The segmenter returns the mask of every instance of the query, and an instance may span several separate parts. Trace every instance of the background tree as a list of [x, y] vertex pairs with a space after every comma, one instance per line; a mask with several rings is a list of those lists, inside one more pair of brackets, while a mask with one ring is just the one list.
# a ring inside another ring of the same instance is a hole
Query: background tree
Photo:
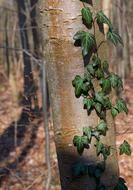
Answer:
[[[124, 44], [124, 48], [120, 47], [120, 46], [115, 49], [114, 47], [113, 50], [111, 53], [113, 70], [114, 69], [123, 79], [124, 80], [128, 75], [128, 74], [133, 72], [133, 34], [132, 19], [133, 13], [132, 9], [133, 5], [133, 1], [129, 0], [116, 0], [115, 2], [112, 0], [110, 0], [110, 4], [112, 4], [112, 6], [108, 7], [110, 14], [110, 15], [112, 18], [113, 23], [115, 27], [122, 37]], [[116, 63], [117, 61], [117, 65]]]

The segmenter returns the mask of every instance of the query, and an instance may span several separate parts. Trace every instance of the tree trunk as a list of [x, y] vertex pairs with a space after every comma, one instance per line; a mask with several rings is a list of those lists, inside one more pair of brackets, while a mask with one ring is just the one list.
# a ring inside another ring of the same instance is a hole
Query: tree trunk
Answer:
[[33, 43], [34, 49], [34, 56], [37, 58], [39, 58], [40, 54], [40, 43], [41, 45], [40, 40], [40, 38], [38, 29], [37, 18], [37, 13], [38, 15], [37, 10], [37, 6], [38, 0], [30, 0], [30, 4], [31, 12], [30, 10], [31, 25], [32, 29], [33, 41], [34, 45]]
[[119, 0], [113, 1], [111, 0], [112, 4], [112, 13], [113, 23], [115, 27], [115, 29], [119, 32], [122, 37], [124, 45], [124, 48], [122, 47], [113, 48], [112, 55], [113, 60], [112, 64], [119, 74], [123, 79], [127, 76], [128, 76], [129, 72], [133, 72], [133, 29], [132, 24], [133, 10], [132, 12], [133, 5], [133, 1], [131, 0]]
[[[95, 181], [88, 176], [83, 176], [77, 179], [72, 179], [72, 168], [73, 164], [79, 161], [89, 164], [96, 163], [98, 159], [95, 152], [96, 152], [95, 148], [93, 144], [89, 150], [85, 150], [83, 156], [79, 156], [76, 149], [73, 145], [73, 137], [76, 135], [81, 135], [83, 127], [88, 125], [96, 126], [98, 123], [98, 119], [94, 111], [89, 118], [87, 114], [83, 107], [82, 98], [76, 99], [74, 94], [74, 90], [72, 86], [72, 81], [76, 75], [83, 75], [84, 71], [84, 66], [81, 52], [81, 48], [74, 46], [73, 35], [78, 31], [83, 29], [82, 19], [80, 14], [82, 6], [82, 2], [75, 0], [60, 1], [56, 0], [41, 0], [40, 3], [40, 10], [42, 17], [42, 22], [41, 26], [43, 34], [43, 44], [45, 45], [44, 54], [47, 64], [47, 68], [48, 82], [52, 108], [53, 114], [54, 129], [56, 146], [60, 174], [61, 186], [62, 190], [95, 190]], [[105, 172], [102, 177], [102, 181], [108, 188], [108, 190], [112, 190], [118, 178], [118, 166], [117, 161], [116, 150], [112, 149], [112, 153], [107, 162], [107, 167]], [[107, 117], [109, 130], [107, 136], [102, 139], [107, 145], [111, 145], [115, 149], [115, 137], [114, 124], [111, 115], [108, 113]], [[98, 53], [101, 55], [101, 58], [107, 58], [107, 52], [105, 52], [108, 48], [104, 46], [102, 51]], [[96, 9], [99, 9], [101, 6], [99, 2], [95, 0], [92, 6]], [[103, 35], [102, 34], [98, 34], [96, 39], [101, 40]]]
[[32, 69], [31, 64], [30, 57], [31, 56], [27, 55], [26, 51], [29, 51], [29, 44], [27, 31], [26, 16], [26, 12], [25, 1], [23, 0], [17, 0], [18, 9], [19, 25], [20, 29], [20, 33], [22, 48], [24, 50], [23, 53], [24, 71], [24, 96], [23, 101], [24, 109], [29, 112], [31, 108], [31, 98], [33, 95], [33, 80]]

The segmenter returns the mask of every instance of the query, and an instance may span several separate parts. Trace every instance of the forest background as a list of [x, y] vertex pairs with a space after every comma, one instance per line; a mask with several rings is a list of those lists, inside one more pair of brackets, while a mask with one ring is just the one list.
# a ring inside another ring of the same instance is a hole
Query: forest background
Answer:
[[[50, 138], [50, 150], [49, 155], [46, 154], [46, 143], [44, 113], [45, 110], [43, 106], [43, 95], [48, 93], [42, 90], [44, 86], [44, 69], [45, 57], [43, 57], [43, 48], [42, 39], [39, 26], [39, 15], [41, 12], [41, 7], [39, 7], [37, 0], [23, 0], [19, 1], [11, 0], [1, 0], [0, 3], [0, 82], [0, 190], [30, 190], [40, 190], [44, 189], [44, 182], [46, 181], [48, 172], [46, 159], [47, 160], [50, 155], [51, 165], [51, 189], [56, 190], [60, 190], [59, 175], [54, 141], [53, 126], [51, 116], [51, 110], [48, 99], [47, 104], [48, 122]], [[112, 69], [121, 76], [124, 83], [124, 96], [127, 102], [129, 109], [128, 117], [123, 114], [118, 117], [115, 122], [116, 129], [117, 145], [119, 145], [122, 140], [127, 139], [133, 149], [133, 81], [133, 24], [132, 20], [133, 14], [133, 4], [132, 0], [123, 0], [109, 1], [103, 0], [103, 10], [112, 21], [115, 27], [124, 40], [124, 48], [120, 47], [114, 48], [110, 47], [109, 55]], [[133, 154], [131, 157], [119, 156], [120, 174], [126, 179], [129, 190], [133, 190]]]

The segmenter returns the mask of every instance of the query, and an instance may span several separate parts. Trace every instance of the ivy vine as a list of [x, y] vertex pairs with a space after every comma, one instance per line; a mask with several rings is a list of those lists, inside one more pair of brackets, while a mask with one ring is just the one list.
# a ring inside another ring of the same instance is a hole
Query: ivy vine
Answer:
[[[88, 55], [91, 50], [94, 50], [90, 60], [86, 66], [85, 65], [84, 77], [79, 76], [81, 75], [76, 75], [72, 83], [75, 90], [75, 96], [78, 98], [83, 97], [83, 105], [87, 112], [89, 116], [94, 109], [100, 120], [97, 126], [91, 126], [83, 127], [83, 132], [82, 136], [74, 136], [73, 141], [74, 146], [77, 148], [77, 152], [82, 155], [85, 149], [89, 149], [91, 143], [93, 138], [95, 139], [95, 144], [96, 152], [97, 156], [102, 155], [103, 159], [104, 160], [95, 165], [84, 165], [81, 163], [75, 163], [73, 166], [73, 176], [78, 177], [81, 175], [88, 175], [93, 176], [96, 182], [96, 190], [107, 190], [107, 187], [101, 183], [100, 179], [102, 174], [105, 170], [106, 166], [106, 161], [111, 152], [111, 147], [103, 143], [101, 139], [102, 136], [106, 136], [108, 129], [106, 115], [107, 110], [111, 110], [110, 111], [114, 119], [119, 113], [123, 112], [128, 113], [128, 109], [126, 103], [124, 99], [118, 96], [114, 105], [111, 99], [110, 94], [113, 88], [117, 92], [118, 90], [121, 91], [123, 90], [123, 84], [121, 78], [117, 75], [109, 71], [109, 65], [107, 61], [100, 58], [98, 52], [103, 43], [108, 42], [108, 41], [112, 42], [115, 46], [119, 44], [123, 45], [123, 41], [119, 34], [115, 31], [111, 22], [109, 18], [100, 10], [95, 15], [87, 5], [83, 2], [83, 7], [81, 11], [83, 22], [85, 24], [88, 31], [79, 31], [73, 36], [74, 40], [80, 42], [81, 45], [83, 58]], [[99, 32], [101, 33], [100, 26], [106, 24], [109, 28], [104, 41], [101, 41], [98, 45], [96, 37], [95, 30], [96, 24], [99, 28]], [[122, 154], [131, 155], [131, 148], [128, 142], [126, 140], [119, 146], [120, 155]], [[127, 190], [126, 183], [124, 179], [120, 177], [116, 186], [113, 190]], [[95, 87], [94, 81], [97, 81], [100, 90], [97, 90]], [[90, 29], [93, 29], [93, 33], [90, 31]]]

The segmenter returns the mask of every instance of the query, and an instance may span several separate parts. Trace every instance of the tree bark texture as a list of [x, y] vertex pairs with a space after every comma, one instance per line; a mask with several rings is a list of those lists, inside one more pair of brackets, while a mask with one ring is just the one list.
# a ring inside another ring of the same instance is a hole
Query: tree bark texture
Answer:
[[[95, 126], [98, 124], [99, 120], [94, 111], [89, 118], [87, 114], [83, 107], [83, 102], [82, 98], [77, 99], [74, 94], [74, 90], [72, 86], [72, 81], [76, 75], [84, 75], [84, 65], [82, 57], [81, 48], [79, 47], [75, 47], [74, 44], [73, 37], [76, 32], [84, 29], [84, 25], [82, 24], [81, 9], [83, 6], [82, 2], [75, 0], [59, 1], [61, 0], [40, 0], [40, 10], [42, 21], [41, 25], [43, 36], [44, 52], [44, 56], [46, 60], [47, 64], [47, 70], [49, 90], [50, 94], [53, 117], [55, 138], [57, 154], [58, 159], [61, 183], [61, 190], [95, 190], [95, 183], [93, 179], [87, 176], [83, 176], [77, 179], [72, 179], [72, 168], [73, 164], [79, 161], [89, 164], [95, 163], [101, 158], [97, 158], [95, 148], [93, 143], [90, 149], [84, 151], [83, 156], [79, 156], [76, 149], [73, 145], [73, 136], [82, 134], [82, 128], [85, 126]], [[107, 161], [107, 167], [105, 172], [102, 177], [102, 181], [107, 186], [109, 190], [112, 190], [114, 185], [118, 178], [118, 166], [117, 161], [116, 150], [112, 149], [111, 155]], [[114, 147], [115, 149], [115, 135], [114, 124], [111, 116], [108, 112], [107, 117], [109, 130], [106, 137], [103, 138], [103, 142]], [[100, 51], [101, 58], [107, 58], [107, 47], [103, 47]], [[96, 10], [100, 9], [101, 6], [98, 0], [93, 2], [93, 8]], [[97, 32], [97, 41], [102, 40], [103, 35]]]
[[119, 74], [123, 79], [130, 73], [128, 72], [133, 72], [133, 24], [132, 20], [133, 16], [133, 1], [131, 0], [117, 0], [115, 1], [111, 0], [112, 4], [112, 17], [115, 28], [120, 34], [123, 40], [124, 44], [124, 48], [120, 46], [116, 48], [113, 48], [112, 55], [112, 64], [114, 68]]

